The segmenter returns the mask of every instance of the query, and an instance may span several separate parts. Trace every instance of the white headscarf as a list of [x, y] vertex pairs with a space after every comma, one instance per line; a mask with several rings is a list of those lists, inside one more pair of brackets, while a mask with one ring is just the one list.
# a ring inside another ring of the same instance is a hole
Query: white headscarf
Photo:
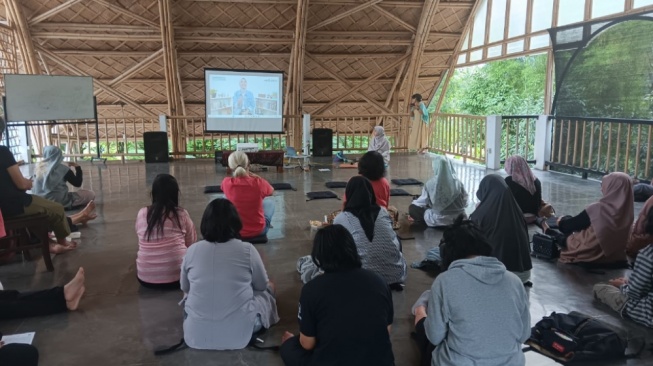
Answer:
[[431, 208], [437, 211], [442, 211], [451, 205], [460, 194], [463, 189], [463, 185], [457, 178], [452, 162], [444, 156], [437, 155], [432, 163], [434, 176], [426, 182], [425, 187], [429, 200], [431, 204]]
[[374, 126], [375, 137], [369, 143], [368, 151], [376, 151], [382, 154], [388, 153], [390, 150], [390, 144], [388, 140], [385, 135], [384, 128], [381, 126]]
[[36, 172], [39, 177], [42, 176], [42, 190], [47, 191], [64, 181], [64, 177], [68, 170], [69, 169], [58, 169], [61, 165], [63, 161], [63, 155], [61, 149], [56, 146], [46, 146], [43, 151], [43, 160], [40, 162]]

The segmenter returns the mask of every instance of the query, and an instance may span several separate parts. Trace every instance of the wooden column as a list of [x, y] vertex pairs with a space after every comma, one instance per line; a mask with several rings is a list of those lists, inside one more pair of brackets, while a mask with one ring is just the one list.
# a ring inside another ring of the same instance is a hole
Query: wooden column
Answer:
[[[158, 4], [160, 17], [160, 25], [163, 48], [164, 69], [166, 82], [166, 90], [168, 101], [168, 116], [185, 116], [185, 108], [181, 86], [174, 35], [174, 27], [172, 22], [171, 5], [171, 0], [158, 0]], [[186, 150], [186, 134], [185, 121], [181, 120], [173, 120], [170, 126], [170, 136], [173, 144], [172, 148], [174, 153]]]
[[425, 0], [421, 16], [414, 39], [412, 47], [411, 55], [404, 83], [406, 95], [404, 100], [409, 101], [411, 95], [415, 93], [415, 89], [421, 66], [422, 57], [426, 44], [428, 40], [433, 20], [438, 8], [439, 0]]
[[[28, 23], [19, 0], [5, 0], [6, 9], [8, 20], [11, 21], [17, 47], [20, 53], [23, 67], [22, 72], [26, 74], [41, 74], [42, 72], [33, 43], [29, 28]], [[49, 134], [44, 126], [30, 128], [33, 141], [37, 152], [41, 151], [43, 147], [50, 144]]]
[[[293, 46], [290, 58], [285, 100], [286, 100], [285, 111], [286, 115], [303, 115], [303, 89], [304, 67], [306, 37], [307, 31], [309, 0], [297, 0], [296, 22]], [[302, 146], [302, 119], [292, 118], [287, 123], [286, 129], [290, 133], [292, 138], [291, 142], [294, 147], [300, 149]]]

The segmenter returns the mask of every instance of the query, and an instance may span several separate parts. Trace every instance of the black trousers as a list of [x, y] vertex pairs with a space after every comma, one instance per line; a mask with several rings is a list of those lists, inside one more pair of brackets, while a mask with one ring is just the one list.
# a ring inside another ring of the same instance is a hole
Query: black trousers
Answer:
[[21, 293], [14, 290], [4, 290], [0, 291], [0, 319], [4, 320], [49, 315], [68, 311], [64, 294], [63, 287], [55, 287], [48, 290]]
[[307, 350], [302, 347], [299, 340], [299, 336], [296, 336], [289, 339], [281, 345], [280, 350], [280, 355], [283, 361], [286, 366], [302, 366], [309, 365], [313, 352]]
[[35, 346], [24, 344], [10, 344], [0, 348], [0, 365], [5, 366], [38, 366], [39, 353]]
[[416, 324], [415, 329], [415, 333], [413, 333], [414, 338], [417, 344], [420, 351], [421, 357], [421, 366], [430, 366], [432, 359], [432, 353], [436, 347], [432, 344], [430, 342], [427, 337], [424, 324], [425, 324], [426, 318], [423, 318]]
[[137, 278], [138, 281], [141, 285], [142, 286], [146, 288], [160, 290], [179, 290], [180, 288], [180, 283], [181, 282], [177, 281], [170, 283], [164, 283], [158, 284], [150, 283], [140, 280], [142, 279]]
[[419, 224], [425, 224], [424, 217], [425, 211], [426, 213], [426, 208], [411, 204], [408, 209], [409, 216], [414, 220], [414, 223]]

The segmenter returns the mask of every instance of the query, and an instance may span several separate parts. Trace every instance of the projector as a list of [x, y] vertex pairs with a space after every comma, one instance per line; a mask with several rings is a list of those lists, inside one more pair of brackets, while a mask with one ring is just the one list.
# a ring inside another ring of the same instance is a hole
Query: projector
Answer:
[[257, 143], [237, 143], [236, 148], [237, 151], [250, 152], [258, 152], [259, 148]]

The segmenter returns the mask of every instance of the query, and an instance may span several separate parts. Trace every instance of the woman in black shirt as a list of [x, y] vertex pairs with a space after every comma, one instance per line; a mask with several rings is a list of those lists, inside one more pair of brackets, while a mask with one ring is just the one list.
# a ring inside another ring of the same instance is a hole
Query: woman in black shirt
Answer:
[[353, 238], [347, 229], [340, 225], [331, 225], [317, 231], [311, 256], [314, 263], [325, 272], [312, 280], [303, 287], [300, 298], [298, 314], [300, 333], [297, 337], [287, 331], [283, 336], [280, 354], [286, 366], [313, 366], [324, 365], [357, 366], [363, 365], [390, 366], [395, 365], [390, 338], [390, 332], [394, 314], [391, 293], [385, 281], [373, 272], [363, 269]]
[[526, 160], [520, 156], [512, 156], [505, 160], [504, 169], [510, 175], [504, 179], [523, 213], [527, 223], [532, 223], [540, 214], [540, 210], [542, 207], [542, 200], [541, 183], [533, 174]]

